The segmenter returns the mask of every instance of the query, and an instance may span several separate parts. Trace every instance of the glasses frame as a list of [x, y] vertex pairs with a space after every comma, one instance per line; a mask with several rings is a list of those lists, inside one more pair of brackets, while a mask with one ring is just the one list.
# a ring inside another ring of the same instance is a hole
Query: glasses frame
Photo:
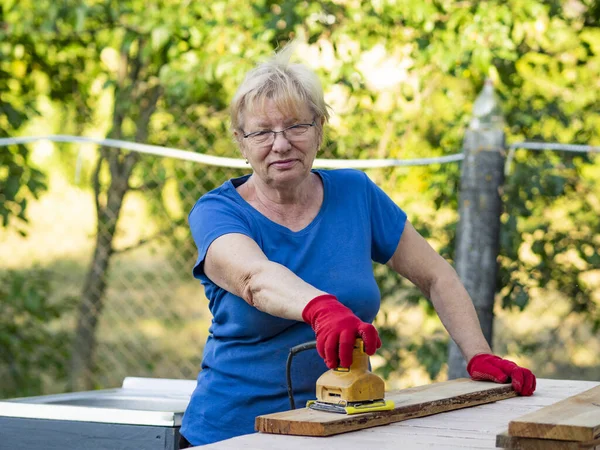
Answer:
[[278, 131], [272, 130], [265, 130], [248, 133], [244, 134], [242, 129], [243, 137], [244, 139], [251, 138], [261, 135], [265, 133], [271, 133], [273, 139], [267, 144], [267, 142], [260, 144], [262, 145], [272, 145], [275, 141], [277, 134], [282, 133], [285, 138], [289, 141], [293, 141], [295, 139], [290, 139], [286, 136], [285, 132], [291, 129], [298, 127], [312, 127], [316, 126], [316, 116], [311, 123], [298, 123]]

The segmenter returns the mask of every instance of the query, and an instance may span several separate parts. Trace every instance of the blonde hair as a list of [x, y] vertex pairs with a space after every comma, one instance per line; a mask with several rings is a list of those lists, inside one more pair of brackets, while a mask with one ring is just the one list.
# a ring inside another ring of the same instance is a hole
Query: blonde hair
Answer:
[[267, 100], [272, 100], [280, 111], [284, 114], [298, 114], [302, 106], [307, 105], [315, 117], [317, 123], [321, 125], [321, 119], [329, 120], [328, 106], [325, 102], [321, 83], [316, 73], [303, 64], [289, 62], [296, 46], [292, 43], [287, 45], [267, 60], [248, 72], [244, 80], [238, 88], [230, 104], [231, 126], [232, 131], [242, 130], [244, 126], [243, 120], [244, 114], [263, 109]]

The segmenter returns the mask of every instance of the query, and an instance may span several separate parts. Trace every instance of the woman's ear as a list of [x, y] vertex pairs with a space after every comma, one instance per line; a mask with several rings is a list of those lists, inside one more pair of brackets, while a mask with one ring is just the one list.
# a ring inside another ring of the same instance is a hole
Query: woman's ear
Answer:
[[316, 139], [317, 137], [317, 152], [321, 151], [324, 139], [324, 131], [323, 126], [324, 122], [324, 118], [320, 118], [321, 125], [318, 129]]
[[238, 147], [243, 158], [247, 161], [247, 158], [245, 153], [245, 149], [243, 143], [242, 135], [239, 130], [234, 130], [232, 134], [233, 134], [233, 138]]
[[244, 148], [243, 147], [243, 138], [242, 133], [238, 130], [234, 130], [233, 132], [233, 136], [234, 140], [237, 144], [240, 149]]

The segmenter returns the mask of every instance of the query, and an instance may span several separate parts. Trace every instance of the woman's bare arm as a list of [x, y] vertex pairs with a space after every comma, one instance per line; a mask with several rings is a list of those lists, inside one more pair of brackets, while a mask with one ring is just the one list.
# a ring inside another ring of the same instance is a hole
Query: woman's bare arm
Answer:
[[204, 271], [207, 277], [220, 287], [242, 298], [251, 305], [262, 311], [278, 317], [301, 321], [303, 309], [309, 301], [320, 295], [327, 294], [305, 282], [284, 266], [268, 260], [263, 252], [254, 240], [243, 234], [233, 233], [221, 236], [213, 241], [208, 250], [204, 262]]
[[408, 221], [396, 250], [387, 265], [415, 284], [432, 303], [442, 322], [468, 362], [476, 353], [491, 353], [491, 349], [483, 335], [477, 315], [471, 299], [455, 271], [446, 260], [439, 255], [415, 229]]

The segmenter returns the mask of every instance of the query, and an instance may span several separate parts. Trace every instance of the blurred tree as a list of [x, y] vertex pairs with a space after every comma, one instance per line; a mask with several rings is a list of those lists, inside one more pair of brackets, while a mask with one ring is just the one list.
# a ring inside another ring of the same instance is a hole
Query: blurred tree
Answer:
[[[260, 59], [291, 38], [298, 39], [298, 56], [318, 71], [324, 82], [326, 98], [335, 111], [321, 156], [339, 158], [411, 158], [457, 153], [474, 99], [487, 75], [493, 78], [504, 105], [509, 140], [537, 140], [598, 144], [600, 35], [598, 4], [591, 0], [550, 1], [532, 0], [489, 1], [397, 0], [392, 2], [256, 0], [249, 4], [240, 0], [181, 3], [162, 0], [90, 1], [11, 0], [3, 9], [12, 38], [24, 43], [26, 54], [38, 57], [35, 73], [45, 74], [45, 86], [36, 87], [75, 113], [74, 120], [88, 124], [101, 95], [109, 94], [114, 105], [109, 136], [176, 147], [223, 156], [236, 156], [227, 128], [227, 103], [246, 72]], [[505, 185], [502, 242], [498, 291], [500, 304], [507, 308], [525, 308], [532, 288], [549, 289], [567, 294], [574, 311], [598, 326], [600, 318], [589, 287], [580, 277], [598, 267], [599, 206], [596, 173], [588, 156], [517, 152], [513, 170]], [[112, 241], [124, 196], [134, 188], [147, 194], [154, 212], [169, 210], [171, 219], [161, 224], [168, 236], [191, 245], [185, 217], [196, 197], [238, 171], [155, 160], [102, 148], [94, 175], [99, 225], [95, 256], [82, 297], [78, 342], [74, 358], [74, 380], [93, 368], [95, 321], [101, 312], [105, 278], [114, 249]], [[452, 261], [460, 165], [448, 164], [409, 169], [392, 169], [369, 173], [410, 215], [417, 228]], [[379, 319], [385, 340], [386, 374], [400, 368], [407, 351], [416, 354], [433, 379], [442, 369], [444, 339], [437, 333], [430, 343], [417, 337], [399, 342], [397, 327], [382, 315]], [[383, 268], [376, 268], [386, 307], [400, 301], [422, 306], [429, 315], [432, 306], [407, 283]], [[18, 65], [2, 65], [9, 90], [17, 94]], [[165, 203], [168, 188], [179, 197], [180, 208], [174, 213]], [[149, 173], [159, 180], [154, 186], [145, 184]], [[25, 70], [23, 84], [36, 78]]]
[[[37, 2], [34, 8], [30, 1], [8, 6], [12, 26], [11, 35], [28, 43], [34, 54], [44, 55], [39, 64], [49, 82], [48, 93], [53, 99], [73, 106], [77, 112], [77, 120], [83, 123], [91, 117], [93, 108], [98, 99], [92, 84], [105, 77], [104, 89], [110, 89], [113, 97], [112, 125], [107, 137], [144, 142], [148, 140], [149, 123], [162, 91], [158, 73], [168, 60], [174, 41], [166, 25], [164, 11], [172, 18], [176, 17], [171, 10], [150, 9], [145, 11], [154, 17], [149, 20], [143, 13], [146, 5], [142, 1], [122, 2], [96, 2], [88, 4], [75, 1], [58, 2]], [[103, 147], [96, 165], [93, 182], [98, 217], [96, 246], [93, 259], [83, 288], [72, 360], [72, 387], [76, 389], [91, 388], [86, 374], [92, 369], [97, 321], [101, 312], [110, 258], [113, 252], [113, 240], [124, 196], [129, 189], [129, 179], [138, 158], [138, 153], [121, 154]]]

